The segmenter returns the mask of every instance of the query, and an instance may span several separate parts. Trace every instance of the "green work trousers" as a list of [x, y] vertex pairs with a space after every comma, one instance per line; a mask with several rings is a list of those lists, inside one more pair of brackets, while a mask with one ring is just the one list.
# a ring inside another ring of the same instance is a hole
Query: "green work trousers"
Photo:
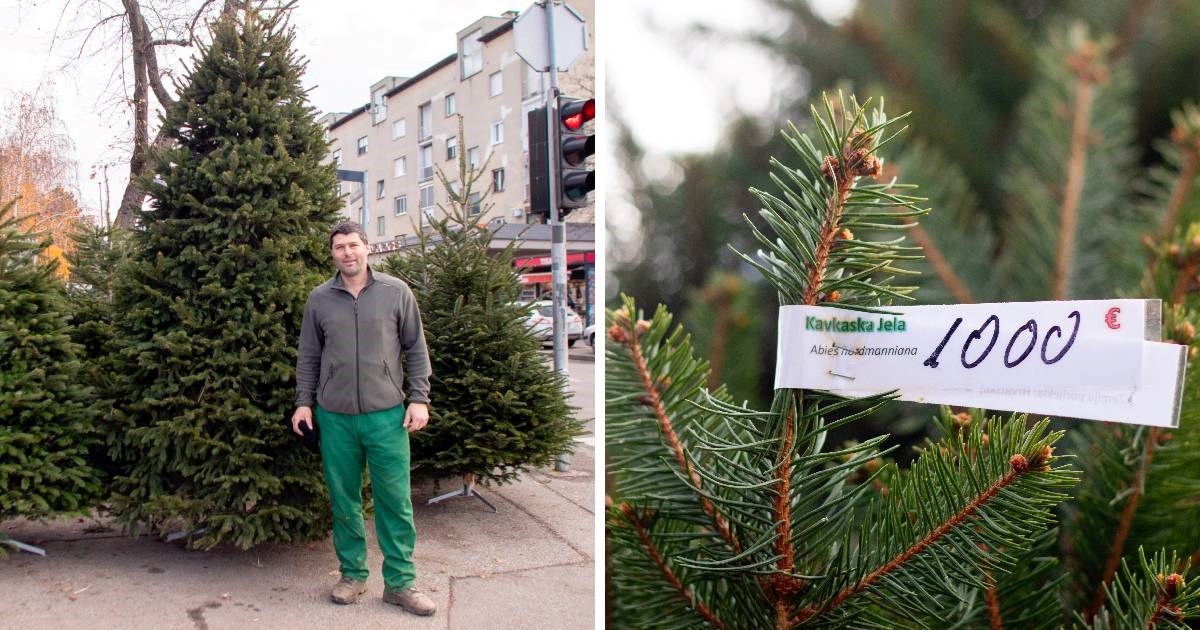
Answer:
[[331, 497], [333, 517], [333, 543], [343, 577], [361, 581], [367, 580], [366, 539], [362, 503], [362, 484], [364, 461], [369, 468], [375, 511], [375, 530], [383, 558], [383, 574], [386, 590], [399, 590], [412, 587], [416, 581], [413, 553], [416, 539], [410, 485], [410, 446], [408, 432], [403, 426], [405, 410], [403, 406], [357, 415], [340, 414], [326, 410], [317, 405], [316, 420], [320, 427], [320, 447], [325, 478]]

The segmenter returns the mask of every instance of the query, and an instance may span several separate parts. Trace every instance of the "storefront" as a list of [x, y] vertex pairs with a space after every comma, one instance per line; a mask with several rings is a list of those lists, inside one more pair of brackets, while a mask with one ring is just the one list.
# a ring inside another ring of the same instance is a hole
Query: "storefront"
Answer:
[[[585, 321], [585, 325], [595, 323], [595, 252], [569, 252], [566, 257], [567, 271], [567, 296], [568, 306], [574, 309]], [[552, 298], [551, 256], [541, 256], [516, 258], [514, 262], [522, 287], [521, 300], [529, 301]]]

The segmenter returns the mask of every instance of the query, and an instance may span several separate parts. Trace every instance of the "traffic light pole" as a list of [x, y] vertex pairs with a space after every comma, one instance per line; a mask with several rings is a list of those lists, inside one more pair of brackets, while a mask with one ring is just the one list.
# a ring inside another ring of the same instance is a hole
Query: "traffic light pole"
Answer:
[[[561, 219], [559, 185], [559, 170], [561, 166], [559, 142], [547, 142], [551, 149], [547, 151], [549, 166], [549, 220], [552, 238], [551, 249], [551, 271], [553, 310], [553, 368], [566, 377], [568, 372], [566, 321], [566, 264], [565, 227]], [[557, 129], [559, 125], [558, 98], [559, 94], [554, 29], [554, 15], [552, 0], [545, 0], [542, 4], [545, 14], [549, 65], [548, 69], [550, 84], [546, 97], [547, 130]], [[568, 454], [564, 453], [559, 455], [555, 465], [556, 470], [562, 472], [569, 470], [570, 462]]]

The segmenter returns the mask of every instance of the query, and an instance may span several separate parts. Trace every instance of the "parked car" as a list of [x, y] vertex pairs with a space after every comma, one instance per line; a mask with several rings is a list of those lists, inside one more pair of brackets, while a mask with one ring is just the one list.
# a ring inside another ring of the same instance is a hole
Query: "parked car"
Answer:
[[587, 342], [590, 347], [594, 350], [596, 349], [595, 336], [595, 331], [596, 325], [592, 324], [584, 328], [583, 335]]
[[[549, 300], [540, 300], [535, 303], [527, 320], [527, 324], [537, 337], [544, 343], [553, 342], [553, 302]], [[573, 346], [575, 342], [584, 336], [582, 318], [569, 307], [566, 310], [566, 323], [567, 343], [568, 347]]]
[[543, 316], [538, 308], [530, 309], [525, 321], [527, 327], [529, 328], [536, 338], [543, 342], [551, 341], [553, 334], [553, 326], [551, 317]]

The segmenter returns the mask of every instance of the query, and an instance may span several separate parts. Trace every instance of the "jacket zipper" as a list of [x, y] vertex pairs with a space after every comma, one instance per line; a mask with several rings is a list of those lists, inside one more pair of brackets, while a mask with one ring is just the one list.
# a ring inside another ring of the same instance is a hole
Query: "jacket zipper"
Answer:
[[359, 331], [358, 318], [358, 298], [354, 297], [355, 342], [355, 361], [356, 383], [356, 395], [358, 406], [358, 414], [361, 415], [363, 406], [361, 395], [360, 368]]

